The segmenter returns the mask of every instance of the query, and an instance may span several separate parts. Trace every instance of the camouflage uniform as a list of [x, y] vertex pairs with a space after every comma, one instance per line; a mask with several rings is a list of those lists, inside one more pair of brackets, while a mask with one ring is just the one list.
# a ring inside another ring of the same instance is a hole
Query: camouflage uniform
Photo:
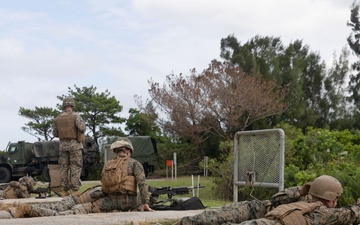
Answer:
[[110, 212], [114, 210], [121, 211], [128, 211], [141, 210], [141, 205], [149, 203], [150, 196], [148, 190], [148, 186], [145, 182], [145, 175], [143, 167], [141, 163], [134, 159], [130, 158], [128, 168], [128, 175], [135, 177], [139, 190], [139, 194], [135, 195], [107, 194], [102, 192], [100, 187], [93, 188], [89, 193], [91, 199], [87, 202], [79, 204], [79, 198], [71, 195], [65, 197], [60, 201], [54, 204], [41, 204], [31, 205], [32, 210], [28, 216], [33, 217], [54, 216], [76, 214], [84, 214], [102, 212]]
[[301, 196], [299, 193], [301, 187], [291, 187], [279, 192], [270, 198], [270, 200], [265, 200], [263, 201], [259, 200], [245, 201], [233, 203], [229, 205], [223, 207], [217, 210], [207, 210], [197, 215], [188, 217], [183, 217], [181, 220], [181, 224], [215, 224], [234, 223], [238, 223], [249, 220], [261, 218], [264, 218], [266, 213], [273, 209], [275, 207], [282, 204], [287, 204], [292, 202], [301, 201], [308, 201], [311, 199], [311, 195]]
[[296, 187], [287, 189], [273, 196], [270, 200], [271, 204], [267, 204], [266, 201], [257, 201], [234, 203], [230, 206], [230, 211], [225, 207], [218, 211], [205, 212], [196, 216], [183, 218], [180, 222], [182, 224], [230, 224], [253, 225], [276, 225], [280, 224], [287, 225], [300, 224], [298, 225], [345, 224], [358, 224], [360, 221], [360, 205], [355, 205], [350, 207], [336, 208], [329, 208], [326, 206], [334, 207], [337, 200], [343, 192], [342, 184], [336, 178], [326, 175], [321, 175], [312, 182], [306, 184], [301, 188]]
[[55, 203], [51, 203], [31, 204], [31, 213], [26, 216], [33, 217], [56, 216], [62, 215], [83, 214], [91, 213], [93, 208], [93, 202], [103, 197], [103, 193], [100, 186], [95, 187], [90, 189], [89, 192], [90, 199], [88, 199], [88, 202], [82, 204], [78, 204], [79, 200], [79, 197], [71, 195], [65, 197], [60, 201]]
[[[7, 186], [4, 190], [0, 190], [0, 198], [4, 199], [23, 198], [29, 198], [30, 196], [29, 192], [28, 191], [33, 189], [34, 185], [36, 184], [33, 178], [24, 176], [26, 177], [22, 177], [17, 181], [12, 181], [10, 182], [8, 188]], [[9, 194], [9, 191], [12, 192], [13, 192], [13, 194]], [[10, 189], [11, 189], [13, 190], [9, 190]]]
[[108, 212], [114, 210], [125, 211], [136, 210], [140, 210], [141, 204], [149, 204], [149, 200], [150, 198], [148, 190], [148, 186], [145, 181], [146, 181], [144, 170], [142, 164], [136, 160], [131, 157], [128, 164], [128, 176], [134, 176], [139, 189], [139, 194], [137, 195], [106, 194], [104, 198], [99, 201], [99, 207], [102, 212]]
[[[258, 201], [254, 200], [249, 202], [246, 201], [232, 204], [224, 207], [217, 211], [209, 210], [211, 211], [205, 211], [201, 214], [190, 217], [183, 217], [180, 224], [184, 225], [185, 224], [229, 224], [252, 225], [284, 225], [279, 221], [266, 218], [267, 211], [274, 207], [267, 205], [268, 201]], [[354, 205], [349, 207], [335, 208], [329, 208], [323, 205], [321, 205], [312, 211], [304, 214], [306, 225], [314, 225], [351, 224], [360, 224], [360, 205]]]
[[[354, 206], [339, 208], [329, 208], [325, 206], [321, 206], [317, 208], [311, 212], [304, 214], [304, 216], [307, 225], [320, 225], [324, 224], [328, 225], [343, 224], [360, 224], [360, 205], [354, 205]], [[240, 223], [242, 225], [282, 225], [279, 221], [263, 218], [262, 219], [258, 219], [247, 221]]]
[[[82, 143], [77, 140], [73, 139], [67, 140], [63, 140], [62, 141], [60, 137], [59, 155], [60, 175], [60, 185], [66, 190], [78, 190], [80, 186], [80, 182], [79, 182], [81, 174], [83, 161], [82, 156], [82, 151], [83, 147]], [[76, 127], [80, 132], [85, 133], [86, 126], [83, 120], [80, 115], [71, 111], [66, 111], [61, 113], [58, 117], [55, 118], [53, 125], [53, 133], [54, 137], [59, 137], [58, 126], [57, 121], [60, 116], [65, 116], [71, 113], [73, 113], [74, 118]]]

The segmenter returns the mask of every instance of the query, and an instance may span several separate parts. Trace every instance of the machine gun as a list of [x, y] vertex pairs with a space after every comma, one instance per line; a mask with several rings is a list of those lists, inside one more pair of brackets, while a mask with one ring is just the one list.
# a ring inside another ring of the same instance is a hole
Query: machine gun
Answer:
[[[172, 201], [172, 197], [175, 195], [182, 195], [189, 194], [191, 190], [192, 190], [196, 187], [189, 187], [185, 186], [175, 187], [166, 186], [162, 187], [155, 187], [149, 186], [149, 191], [151, 194], [150, 199], [150, 203], [153, 204], [158, 203], [158, 199], [160, 195], [164, 195], [166, 194], [168, 198], [167, 201]], [[206, 186], [199, 186], [199, 188], [203, 188]]]
[[[156, 210], [186, 210], [187, 208], [183, 203], [187, 201], [189, 198], [184, 199], [173, 199], [173, 196], [178, 195], [185, 195], [190, 193], [190, 191], [196, 188], [203, 188], [206, 186], [192, 187], [183, 186], [179, 187], [172, 187], [168, 186], [162, 187], [155, 187], [149, 186], [149, 192], [151, 193], [150, 198], [150, 207]], [[204, 208], [204, 207], [201, 202], [197, 197], [195, 197], [190, 198], [190, 199], [195, 200], [195, 202], [191, 203], [195, 208], [188, 208], [190, 209], [197, 209]], [[158, 200], [158, 199], [160, 195], [164, 195], [166, 194], [167, 195], [167, 199], [163, 199], [159, 201]], [[164, 204], [168, 202], [172, 203], [170, 205], [166, 205]]]
[[42, 198], [51, 197], [51, 192], [49, 188], [47, 187], [37, 187], [36, 189], [28, 190], [29, 194], [38, 194], [38, 196], [34, 198]]

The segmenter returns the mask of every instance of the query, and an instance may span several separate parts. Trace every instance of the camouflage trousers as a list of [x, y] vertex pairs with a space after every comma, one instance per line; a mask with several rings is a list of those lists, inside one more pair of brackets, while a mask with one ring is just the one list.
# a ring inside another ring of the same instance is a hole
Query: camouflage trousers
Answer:
[[26, 216], [32, 217], [36, 217], [57, 216], [66, 215], [81, 214], [85, 214], [92, 213], [93, 211], [93, 203], [89, 202], [82, 204], [77, 204], [76, 198], [71, 195], [65, 197], [60, 201], [56, 203], [52, 203], [32, 204], [31, 207], [31, 214]]
[[[206, 225], [229, 224], [238, 224], [246, 221], [255, 219], [264, 218], [266, 213], [270, 210], [271, 206], [268, 200], [263, 201], [255, 200], [250, 201], [245, 201], [229, 204], [231, 205], [224, 206], [217, 210], [207, 210], [197, 215], [188, 217], [184, 217], [180, 220], [182, 225], [193, 225], [198, 224], [198, 225], [202, 224]], [[246, 223], [248, 225], [252, 223]], [[264, 224], [263, 222], [258, 224]], [[257, 224], [256, 222], [252, 224]]]
[[123, 211], [140, 211], [141, 207], [139, 200], [136, 195], [124, 195], [108, 194], [108, 195], [100, 199], [98, 203], [99, 207], [102, 212], [109, 212], [114, 210]]
[[[115, 195], [108, 195], [104, 197], [99, 198], [94, 202], [88, 202], [81, 204], [77, 204], [77, 198], [70, 195], [65, 197], [60, 201], [56, 203], [51, 203], [35, 204], [31, 205], [31, 213], [27, 216], [32, 217], [57, 216], [65, 215], [80, 214], [84, 214], [102, 212], [110, 212], [115, 210], [122, 211], [140, 211], [141, 207], [138, 200], [137, 201], [137, 196]], [[96, 192], [96, 188], [90, 195]]]
[[73, 150], [75, 149], [71, 150], [61, 150], [59, 154], [60, 176], [60, 185], [66, 190], [78, 190], [80, 186], [80, 180], [82, 169], [83, 160], [82, 155], [82, 149]]

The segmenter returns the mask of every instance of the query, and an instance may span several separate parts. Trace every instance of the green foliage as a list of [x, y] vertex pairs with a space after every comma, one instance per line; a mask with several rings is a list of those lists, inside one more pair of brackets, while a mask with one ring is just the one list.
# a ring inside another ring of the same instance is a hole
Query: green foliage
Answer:
[[[312, 51], [308, 45], [303, 44], [301, 40], [296, 40], [286, 46], [284, 45], [279, 37], [262, 36], [258, 35], [252, 38], [243, 44], [239, 42], [233, 34], [221, 40], [221, 52], [220, 56], [226, 60], [240, 66], [244, 72], [251, 76], [259, 76], [260, 73], [266, 80], [275, 80], [279, 87], [286, 87], [287, 90], [285, 98], [285, 102], [289, 104], [288, 109], [279, 115], [264, 118], [253, 123], [250, 128], [253, 129], [266, 129], [272, 127], [281, 121], [286, 121], [304, 130], [307, 126], [324, 127], [331, 125], [336, 126], [340, 125], [336, 122], [346, 116], [346, 111], [344, 106], [346, 105], [345, 90], [344, 84], [348, 77], [349, 68], [348, 63], [349, 54], [346, 50], [342, 52], [339, 60], [335, 60], [330, 70], [326, 70], [326, 66], [321, 58], [319, 53]], [[346, 125], [351, 126], [351, 121], [348, 119]]]
[[332, 131], [325, 129], [315, 129], [311, 127], [308, 127], [306, 134], [297, 137], [285, 136], [295, 144], [293, 146], [289, 145], [285, 152], [287, 160], [290, 157], [287, 156], [288, 152], [292, 154], [292, 159], [285, 161], [285, 187], [301, 185], [308, 181], [312, 180], [319, 175], [326, 174], [336, 177], [343, 185], [344, 189], [344, 193], [339, 200], [339, 205], [353, 204], [360, 195], [360, 189], [356, 183], [360, 179], [359, 175], [360, 171], [358, 167], [360, 156], [359, 136], [357, 132], [353, 133], [348, 130], [338, 131]]
[[166, 160], [172, 160], [175, 152], [177, 157], [178, 169], [178, 174], [187, 174], [195, 172], [198, 168], [192, 167], [197, 164], [200, 160], [197, 155], [196, 146], [190, 143], [183, 140], [175, 140], [170, 138], [160, 137], [155, 137], [157, 144], [158, 151], [159, 155], [159, 162], [160, 169], [164, 169]]
[[126, 122], [126, 126], [125, 130], [128, 131], [129, 135], [142, 136], [153, 136], [153, 137], [160, 133], [160, 129], [159, 128], [156, 124], [152, 116], [145, 113], [141, 113], [140, 111], [134, 108], [130, 108], [129, 110], [129, 114], [130, 114]]
[[[360, 30], [359, 9], [360, 5], [355, 0], [351, 7], [351, 12], [350, 21], [347, 25], [351, 28], [351, 33], [348, 38], [347, 41], [350, 48], [356, 56], [359, 56], [360, 52], [360, 42], [359, 44], [360, 38]], [[357, 114], [358, 112], [358, 107], [360, 104], [360, 69], [360, 60], [356, 61], [352, 64], [352, 67], [353, 71], [357, 74], [353, 74], [350, 76], [349, 85], [349, 89], [350, 95], [349, 100], [353, 100], [356, 107], [354, 109]], [[360, 127], [356, 127], [359, 129]]]
[[30, 120], [29, 122], [25, 123], [25, 126], [21, 128], [24, 131], [36, 137], [40, 140], [47, 140], [45, 141], [51, 140], [54, 138], [52, 134], [52, 125], [55, 117], [58, 115], [59, 111], [56, 110], [51, 108], [45, 107], [37, 107], [36, 106], [34, 110], [21, 107], [20, 107], [19, 111], [19, 115], [24, 117]]
[[[357, 182], [360, 180], [360, 170], [358, 166], [360, 162], [360, 156], [359, 133], [347, 130], [341, 131], [331, 131], [327, 129], [316, 129], [308, 126], [306, 134], [301, 134], [298, 129], [282, 122], [281, 126], [285, 131], [285, 158], [284, 187], [300, 186], [312, 180], [321, 175], [326, 174], [336, 177], [342, 184], [344, 188], [344, 192], [338, 202], [339, 206], [354, 204], [356, 199], [360, 197], [360, 187]], [[209, 170], [214, 177], [214, 181], [218, 184], [215, 188], [216, 193], [222, 197], [231, 200], [233, 193], [233, 168], [234, 166], [232, 149], [234, 144], [230, 142], [221, 142], [220, 147], [222, 153], [220, 157], [209, 159]], [[239, 187], [239, 200], [246, 200], [254, 196], [259, 199], [268, 199], [275, 190], [256, 187]]]
[[[215, 189], [216, 194], [222, 198], [226, 200], [231, 200], [233, 195], [233, 177], [232, 175], [234, 171], [233, 167], [234, 163], [234, 159], [233, 154], [231, 154], [234, 145], [232, 141], [225, 141], [220, 143], [220, 149], [221, 155], [217, 158], [209, 158], [208, 163], [208, 169], [211, 175], [214, 176], [215, 182], [218, 184]], [[204, 164], [201, 161], [200, 166]]]

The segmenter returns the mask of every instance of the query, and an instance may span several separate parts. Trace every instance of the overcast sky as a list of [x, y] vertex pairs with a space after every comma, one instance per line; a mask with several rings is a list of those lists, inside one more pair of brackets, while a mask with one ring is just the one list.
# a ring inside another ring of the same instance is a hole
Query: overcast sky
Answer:
[[8, 142], [25, 141], [36, 141], [35, 137], [23, 132], [20, 127], [30, 121], [18, 115], [20, 107], [31, 109], [38, 107], [55, 107], [59, 102], [56, 97], [68, 93], [68, 87], [86, 87], [95, 86], [100, 93], [108, 89], [120, 102], [124, 109], [121, 116], [127, 117], [129, 108], [136, 107], [134, 95], [142, 96], [144, 100], [148, 98], [149, 79], [163, 83], [167, 74], [187, 74], [192, 67], [200, 71], [206, 68], [212, 59], [220, 59], [220, 40], [233, 33], [242, 44], [257, 35], [280, 37], [285, 46], [295, 40], [302, 40], [312, 51], [319, 52], [323, 60], [331, 64], [333, 52], [340, 54], [341, 49], [346, 46], [346, 39], [352, 30], [345, 25], [349, 20], [352, 0], [196, 0], [60, 0], [53, 1], [45, 0], [0, 0], [0, 101], [1, 105], [0, 116], [0, 150], [5, 149]]

